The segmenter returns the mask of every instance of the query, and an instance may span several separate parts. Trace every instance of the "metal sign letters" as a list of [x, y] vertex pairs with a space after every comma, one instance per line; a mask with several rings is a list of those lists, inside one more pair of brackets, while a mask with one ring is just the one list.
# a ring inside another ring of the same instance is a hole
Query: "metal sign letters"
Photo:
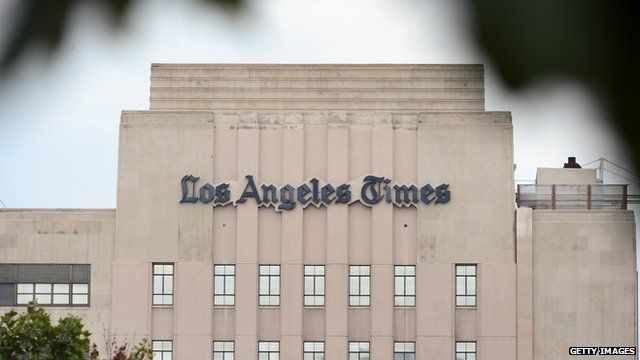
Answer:
[[279, 187], [272, 184], [256, 184], [253, 175], [245, 175], [246, 182], [242, 185], [235, 182], [225, 182], [215, 185], [208, 183], [198, 186], [199, 177], [192, 175], [185, 175], [181, 180], [182, 197], [179, 203], [195, 203], [210, 204], [214, 206], [235, 205], [242, 204], [251, 199], [259, 206], [272, 206], [278, 211], [286, 211], [295, 209], [298, 204], [304, 208], [309, 205], [313, 205], [317, 207], [335, 204], [349, 204], [358, 201], [367, 206], [372, 206], [382, 202], [392, 204], [399, 207], [405, 206], [415, 206], [420, 203], [427, 205], [434, 204], [446, 204], [451, 200], [451, 194], [448, 184], [443, 183], [435, 187], [429, 184], [424, 185], [419, 188], [415, 185], [395, 184], [390, 179], [383, 176], [367, 175], [359, 179], [335, 186], [329, 183], [324, 183], [315, 177], [296, 187], [289, 184]]

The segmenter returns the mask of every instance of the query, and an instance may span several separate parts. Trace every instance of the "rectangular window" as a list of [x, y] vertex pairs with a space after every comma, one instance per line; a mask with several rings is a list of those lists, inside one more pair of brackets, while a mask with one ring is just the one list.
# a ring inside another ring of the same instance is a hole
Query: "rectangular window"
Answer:
[[[42, 306], [89, 306], [90, 265], [48, 264], [0, 264], [0, 304], [4, 306], [25, 305], [32, 301]], [[79, 293], [78, 289], [82, 289], [81, 298], [74, 297]]]
[[72, 289], [72, 303], [75, 305], [80, 305], [87, 304], [88, 302], [88, 284], [73, 284]]
[[324, 306], [325, 304], [325, 265], [304, 265], [304, 306]]
[[174, 269], [174, 265], [165, 263], [153, 263], [153, 305], [169, 306], [173, 304], [173, 291]]
[[258, 346], [258, 360], [279, 360], [279, 341], [259, 341]]
[[353, 265], [349, 267], [350, 280], [349, 295], [349, 306], [370, 306], [370, 266], [366, 265]]
[[415, 342], [394, 342], [394, 360], [415, 360]]
[[370, 360], [370, 342], [349, 342], [349, 360]]
[[315, 342], [305, 341], [303, 344], [303, 360], [324, 360], [324, 342]]
[[476, 342], [456, 342], [456, 355], [455, 360], [476, 360]]
[[395, 285], [394, 302], [395, 306], [415, 306], [415, 266], [395, 266]]
[[477, 271], [476, 265], [456, 265], [456, 306], [461, 307], [472, 307], [476, 306], [476, 281]]
[[153, 360], [172, 360], [172, 341], [168, 340], [160, 340], [158, 341], [154, 340], [152, 342]]
[[259, 306], [280, 306], [280, 265], [259, 265]]
[[234, 360], [234, 341], [214, 341], [213, 346], [213, 360]]
[[235, 265], [214, 265], [214, 305], [225, 306], [231, 306], [235, 305]]

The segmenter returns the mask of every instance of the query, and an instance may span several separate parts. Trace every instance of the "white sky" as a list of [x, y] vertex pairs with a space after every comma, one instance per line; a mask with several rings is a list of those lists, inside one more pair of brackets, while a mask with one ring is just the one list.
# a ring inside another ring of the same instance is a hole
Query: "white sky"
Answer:
[[[579, 86], [568, 81], [548, 80], [518, 94], [508, 92], [487, 60], [475, 46], [469, 33], [465, 10], [459, 1], [364, 0], [360, 1], [328, 0], [279, 0], [250, 2], [242, 15], [232, 18], [216, 8], [194, 1], [147, 0], [135, 5], [121, 30], [113, 31], [98, 8], [85, 5], [76, 11], [66, 39], [57, 54], [47, 60], [38, 49], [32, 49], [19, 66], [0, 82], [0, 199], [9, 207], [50, 207], [111, 208], [115, 206], [119, 114], [122, 109], [148, 109], [150, 63], [156, 62], [413, 63], [486, 63], [486, 110], [513, 111], [516, 179], [534, 179], [536, 167], [559, 167], [572, 154], [582, 163], [603, 157], [631, 168], [620, 144], [602, 124], [603, 116], [593, 98]], [[6, 3], [0, 9], [0, 34], [7, 19]], [[627, 182], [612, 176], [607, 182]]]

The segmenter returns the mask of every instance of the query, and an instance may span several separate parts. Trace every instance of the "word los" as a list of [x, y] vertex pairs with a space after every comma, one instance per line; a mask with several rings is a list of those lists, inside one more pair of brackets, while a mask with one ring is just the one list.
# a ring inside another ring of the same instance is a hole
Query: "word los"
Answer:
[[[381, 202], [391, 203], [397, 206], [415, 206], [421, 202], [427, 205], [432, 204], [446, 204], [451, 200], [451, 194], [448, 184], [442, 184], [436, 187], [427, 184], [419, 188], [414, 185], [392, 184], [391, 179], [379, 176], [369, 175], [357, 180], [335, 186], [328, 183], [323, 183], [315, 177], [297, 187], [287, 184], [278, 188], [272, 184], [266, 184], [256, 185], [253, 175], [245, 175], [246, 182], [243, 187], [235, 182], [225, 182], [215, 185], [207, 183], [197, 187], [199, 177], [192, 175], [185, 175], [181, 180], [182, 197], [180, 203], [200, 203], [224, 206], [231, 203], [236, 206], [252, 199], [260, 206], [273, 206], [278, 210], [292, 210], [299, 204], [303, 207], [313, 204], [318, 207], [334, 204], [349, 204], [358, 201], [368, 206], [372, 206]], [[354, 187], [359, 190], [353, 192]]]
[[591, 355], [593, 356], [598, 355], [636, 355], [636, 347], [569, 347], [569, 355]]

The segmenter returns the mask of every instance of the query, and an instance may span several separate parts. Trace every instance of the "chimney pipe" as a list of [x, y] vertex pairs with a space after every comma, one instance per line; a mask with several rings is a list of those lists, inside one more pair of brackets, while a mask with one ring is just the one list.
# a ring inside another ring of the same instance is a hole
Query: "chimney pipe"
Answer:
[[576, 161], [576, 157], [568, 157], [568, 162], [564, 164], [563, 168], [573, 168], [580, 169], [581, 167]]

